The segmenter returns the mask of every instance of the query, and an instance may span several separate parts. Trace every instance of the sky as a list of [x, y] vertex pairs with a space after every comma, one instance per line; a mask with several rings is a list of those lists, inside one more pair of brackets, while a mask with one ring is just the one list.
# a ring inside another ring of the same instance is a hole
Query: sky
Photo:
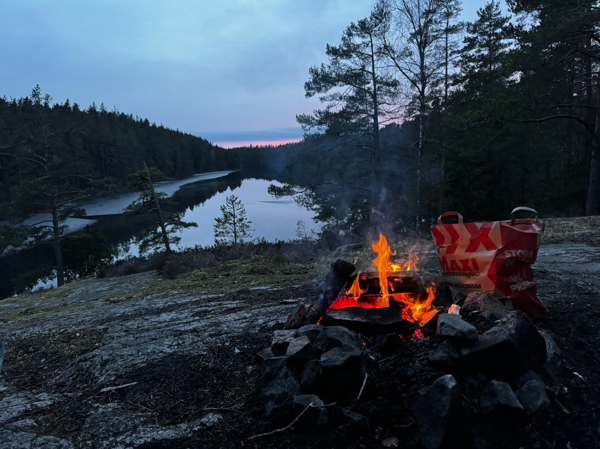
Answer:
[[[318, 99], [305, 99], [303, 86], [311, 66], [326, 62], [325, 49], [327, 43], [338, 45], [345, 28], [352, 22], [368, 16], [374, 0], [230, 0], [223, 2], [207, 0], [0, 0], [0, 96], [20, 98], [29, 95], [36, 83], [57, 102], [63, 103], [67, 99], [85, 109], [93, 102], [175, 129], [199, 135], [215, 143], [228, 147], [249, 144], [277, 144], [301, 139], [302, 133], [295, 120], [296, 113], [309, 113], [320, 107]], [[477, 9], [485, 5], [486, 0], [463, 0], [463, 20], [475, 20]]]

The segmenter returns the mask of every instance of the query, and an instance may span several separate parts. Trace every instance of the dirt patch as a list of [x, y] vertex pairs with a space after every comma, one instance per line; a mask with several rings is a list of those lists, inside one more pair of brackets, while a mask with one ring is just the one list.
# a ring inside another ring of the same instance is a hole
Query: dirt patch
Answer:
[[560, 218], [542, 219], [546, 226], [543, 238], [543, 244], [550, 244], [570, 242], [575, 243], [583, 243], [593, 246], [600, 246], [600, 216], [592, 216], [588, 217]]

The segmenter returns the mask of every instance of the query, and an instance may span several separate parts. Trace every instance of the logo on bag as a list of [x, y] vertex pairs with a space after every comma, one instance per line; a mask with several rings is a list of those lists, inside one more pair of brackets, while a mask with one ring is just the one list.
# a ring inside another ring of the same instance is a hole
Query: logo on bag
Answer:
[[436, 247], [438, 248], [438, 252], [441, 247], [446, 246], [445, 254], [454, 254], [458, 246], [457, 242], [461, 236], [452, 225], [446, 225], [442, 228], [449, 234], [450, 240], [449, 245], [445, 246], [446, 238], [442, 232], [438, 229], [432, 226], [431, 231], [436, 243]]
[[479, 268], [476, 259], [472, 258], [464, 259], [460, 259], [456, 260], [452, 259], [450, 261], [445, 257], [440, 257], [439, 259], [442, 270], [444, 276], [464, 276], [468, 277], [475, 276], [479, 276], [480, 274]]
[[498, 249], [497, 245], [492, 240], [489, 234], [495, 222], [484, 222], [479, 229], [475, 223], [465, 223], [464, 226], [467, 229], [471, 236], [470, 241], [464, 252], [477, 252], [481, 244], [487, 250], [494, 250]]

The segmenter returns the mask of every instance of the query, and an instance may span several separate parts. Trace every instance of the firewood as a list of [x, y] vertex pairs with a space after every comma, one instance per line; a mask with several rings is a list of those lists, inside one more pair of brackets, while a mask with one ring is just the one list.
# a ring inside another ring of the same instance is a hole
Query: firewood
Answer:
[[285, 327], [287, 329], [294, 329], [309, 324], [316, 324], [337, 297], [340, 291], [344, 286], [355, 269], [354, 265], [348, 262], [339, 259], [332, 263], [329, 271], [325, 279], [320, 286], [319, 291], [313, 302], [307, 309], [305, 305], [300, 306], [290, 314]]

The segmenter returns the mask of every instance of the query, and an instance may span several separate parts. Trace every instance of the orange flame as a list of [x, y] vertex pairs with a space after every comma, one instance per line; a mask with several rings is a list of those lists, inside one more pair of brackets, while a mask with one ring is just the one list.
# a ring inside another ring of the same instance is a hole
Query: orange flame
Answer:
[[[378, 243], [373, 243], [372, 248], [378, 255], [373, 262], [377, 266], [379, 277], [379, 283], [382, 296], [383, 307], [389, 306], [389, 295], [387, 273], [390, 269], [389, 256], [390, 258], [390, 249], [386, 238], [380, 233]], [[394, 253], [391, 255], [395, 255], [395, 251]]]
[[430, 319], [434, 317], [438, 310], [430, 306], [435, 298], [435, 292], [433, 287], [427, 287], [427, 298], [423, 301], [418, 301], [415, 295], [403, 294], [397, 294], [393, 295], [394, 300], [403, 304], [404, 306], [402, 313], [402, 318], [405, 320], [410, 321], [416, 324], [420, 327], [426, 324]]
[[361, 296], [362, 292], [362, 291], [359, 285], [360, 272], [359, 271], [351, 287], [347, 291], [348, 295], [349, 295], [357, 299]]
[[[377, 254], [377, 258], [373, 261], [378, 271], [380, 289], [382, 294], [382, 307], [388, 307], [390, 295], [389, 290], [388, 272], [405, 271], [418, 271], [416, 264], [419, 259], [417, 254], [409, 254], [408, 260], [401, 265], [390, 263], [389, 258], [397, 253], [391, 251], [386, 238], [380, 233], [378, 242], [372, 244], [372, 248]], [[392, 296], [395, 301], [404, 305], [402, 315], [403, 319], [413, 322], [419, 326], [426, 324], [438, 311], [431, 306], [435, 296], [434, 288], [430, 286], [427, 290], [427, 297], [423, 302], [417, 295], [404, 293], [392, 294]]]
[[[397, 254], [391, 250], [385, 237], [381, 233], [378, 242], [371, 245], [377, 256], [373, 262], [377, 268], [381, 295], [373, 294], [366, 294], [367, 290], [363, 291], [359, 283], [361, 279], [367, 279], [366, 274], [359, 272], [348, 290], [346, 295], [338, 297], [327, 310], [331, 310], [349, 307], [374, 308], [390, 307], [390, 298], [397, 304], [402, 304], [402, 319], [415, 323], [419, 327], [423, 326], [436, 315], [437, 311], [432, 305], [435, 295], [435, 286], [427, 287], [426, 292], [426, 299], [423, 299], [424, 294], [414, 293], [390, 293], [390, 282], [388, 278], [388, 272], [411, 271], [418, 271], [417, 264], [419, 257], [415, 254], [409, 254], [408, 260], [400, 263], [390, 263], [390, 256]], [[402, 277], [392, 276], [397, 281], [401, 281]]]

